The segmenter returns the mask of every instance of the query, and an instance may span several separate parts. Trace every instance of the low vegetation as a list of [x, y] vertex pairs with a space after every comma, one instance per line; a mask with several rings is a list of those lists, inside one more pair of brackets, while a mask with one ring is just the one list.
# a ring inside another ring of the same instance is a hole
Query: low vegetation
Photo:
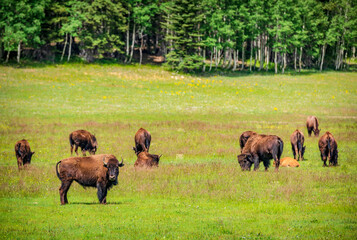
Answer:
[[[355, 157], [357, 153], [357, 73], [340, 72], [315, 73], [306, 72], [296, 75], [293, 71], [283, 75], [272, 75], [268, 73], [190, 76], [168, 72], [160, 67], [145, 66], [140, 68], [133, 66], [71, 64], [17, 68], [0, 66], [0, 237], [6, 239], [56, 239], [71, 238], [75, 239], [116, 237], [122, 239], [227, 239], [353, 239], [357, 234], [357, 161]], [[75, 182], [68, 193], [69, 204], [61, 207], [58, 190], [60, 183], [55, 174], [55, 162], [70, 156], [69, 133], [79, 129], [86, 129], [96, 136], [98, 143], [97, 154], [110, 153], [124, 158], [125, 166], [120, 169], [119, 184], [109, 191], [106, 205], [99, 205], [95, 189], [84, 189]], [[285, 143], [282, 157], [291, 156], [290, 136], [297, 127], [305, 134], [306, 152], [299, 168], [281, 168], [277, 174], [272, 165], [266, 173], [263, 166], [256, 172], [242, 172], [236, 159], [240, 151], [238, 139], [242, 132], [248, 130], [280, 136]], [[324, 168], [318, 148], [318, 138], [307, 136], [305, 122], [308, 114], [319, 117], [321, 136], [328, 130], [335, 136], [339, 150], [339, 166]], [[134, 135], [141, 126], [152, 134], [150, 153], [163, 155], [158, 168], [150, 170], [135, 170]], [[18, 172], [13, 144], [24, 138], [28, 140], [34, 154], [31, 165], [25, 170]]]

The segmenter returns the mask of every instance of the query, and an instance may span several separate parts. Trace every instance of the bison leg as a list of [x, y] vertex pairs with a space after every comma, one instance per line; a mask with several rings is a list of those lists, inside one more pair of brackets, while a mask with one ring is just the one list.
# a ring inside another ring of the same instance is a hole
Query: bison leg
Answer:
[[21, 169], [23, 162], [21, 158], [22, 157], [18, 157], [17, 159], [18, 169], [19, 171]]
[[268, 171], [269, 164], [269, 160], [266, 160], [264, 161], [263, 162], [265, 168], [265, 171]]
[[296, 151], [294, 145], [292, 145], [292, 150], [294, 158], [295, 160], [296, 158]]
[[83, 156], [86, 156], [86, 152], [85, 154], [86, 150], [84, 147], [82, 150], [81, 148]]
[[101, 204], [106, 204], [106, 201], [107, 189], [104, 183], [98, 183], [97, 186], [97, 191], [98, 189], [97, 193], [98, 199]]
[[78, 145], [75, 145], [75, 152], [78, 157]]
[[59, 188], [60, 200], [62, 205], [66, 204], [68, 203], [67, 194], [68, 191], [72, 183], [72, 181], [62, 181], [61, 187]]
[[311, 137], [312, 129], [308, 128], [308, 136]]
[[73, 153], [73, 145], [71, 145], [71, 150], [70, 148], [71, 154], [72, 157]]
[[324, 155], [326, 154], [321, 153], [321, 158], [323, 162], [323, 167], [327, 167], [326, 160], [327, 162], [327, 156]]
[[253, 159], [254, 167], [254, 171], [258, 170], [259, 168], [259, 163], [260, 163], [259, 161], [259, 157], [258, 156], [254, 156]]

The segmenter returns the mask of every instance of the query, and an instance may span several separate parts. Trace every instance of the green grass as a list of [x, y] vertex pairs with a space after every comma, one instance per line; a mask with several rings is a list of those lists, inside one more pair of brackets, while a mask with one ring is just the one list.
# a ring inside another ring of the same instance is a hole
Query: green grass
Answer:
[[[70, 64], [16, 68], [0, 65], [0, 238], [9, 239], [86, 239], [115, 237], [121, 239], [293, 239], [354, 239], [357, 235], [357, 113], [357, 72], [297, 73], [290, 72], [284, 75], [235, 73], [224, 76], [212, 75], [193, 76], [171, 73], [158, 66], [135, 66]], [[95, 189], [84, 189], [74, 182], [68, 194], [69, 205], [60, 206], [58, 190], [60, 183], [55, 174], [55, 162], [70, 156], [68, 133], [78, 129], [86, 129], [95, 134], [99, 144], [98, 153], [112, 153], [118, 157], [123, 156], [126, 165], [120, 169], [119, 184], [109, 191], [107, 206], [98, 205]], [[281, 168], [278, 174], [271, 167], [267, 173], [262, 166], [258, 172], [241, 172], [236, 157], [240, 152], [238, 138], [243, 131], [249, 130], [281, 136], [285, 143], [283, 156], [292, 156], [289, 136], [297, 128], [304, 132], [307, 146], [304, 160], [298, 169]], [[308, 138], [305, 123], [307, 115], [315, 115], [319, 118], [322, 133], [331, 131], [338, 142], [340, 167], [323, 169], [317, 144], [318, 138]], [[135, 155], [131, 148], [134, 144], [134, 134], [142, 126], [152, 133], [151, 153], [163, 154], [158, 170], [138, 171], [134, 170]], [[15, 141], [27, 138], [34, 153], [31, 167], [18, 173], [14, 151]]]

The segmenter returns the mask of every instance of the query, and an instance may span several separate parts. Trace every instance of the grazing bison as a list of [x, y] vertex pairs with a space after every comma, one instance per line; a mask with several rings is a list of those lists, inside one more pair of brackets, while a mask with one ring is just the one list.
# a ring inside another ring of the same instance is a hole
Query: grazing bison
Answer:
[[96, 138], [96, 137], [89, 132], [85, 130], [78, 130], [73, 132], [69, 135], [69, 139], [71, 148], [71, 156], [73, 153], [73, 146], [75, 146], [75, 151], [78, 157], [78, 147], [81, 147], [81, 150], [83, 154], [83, 156], [86, 156], [85, 152], [88, 151], [91, 155], [95, 155], [98, 145]]
[[300, 165], [298, 161], [290, 157], [287, 157], [280, 159], [280, 166], [283, 167], [299, 167]]
[[257, 134], [256, 132], [252, 131], [246, 131], [242, 133], [239, 139], [239, 141], [241, 149], [241, 154], [242, 152], [242, 151], [246, 143], [250, 137]]
[[136, 155], [137, 155], [141, 152], [149, 152], [149, 150], [151, 139], [151, 134], [146, 130], [142, 128], [141, 128], [136, 132], [135, 136], [134, 141], [135, 139], [135, 147], [133, 147], [133, 151], [134, 150]]
[[325, 167], [327, 166], [326, 163], [328, 157], [330, 167], [331, 166], [337, 166], [338, 164], [337, 160], [338, 158], [338, 154], [337, 143], [335, 139], [331, 133], [330, 132], [326, 132], [319, 140], [318, 145], [319, 145], [319, 149], [321, 154], [321, 158], [324, 163], [323, 166]]
[[250, 170], [252, 164], [254, 163], [254, 172], [259, 168], [259, 163], [262, 161], [265, 167], [266, 172], [270, 164], [270, 159], [274, 158], [275, 164], [275, 169], [277, 172], [280, 164], [280, 158], [283, 151], [283, 143], [282, 139], [277, 136], [273, 135], [256, 135], [249, 138], [245, 146], [242, 151], [242, 154], [238, 155], [238, 161], [243, 171], [246, 170]]
[[30, 146], [27, 140], [24, 139], [17, 142], [16, 141], [15, 148], [15, 152], [17, 160], [18, 168], [20, 170], [22, 166], [26, 166], [26, 165], [31, 163], [31, 161], [32, 155], [36, 152], [31, 152]]
[[86, 157], [73, 157], [61, 160], [56, 165], [56, 170], [57, 176], [61, 181], [61, 187], [59, 188], [60, 200], [62, 205], [68, 203], [67, 193], [73, 181], [77, 182], [84, 187], [96, 187], [98, 199], [101, 204], [106, 204], [107, 191], [114, 185], [118, 184], [119, 167], [124, 167], [123, 158], [120, 164], [114, 155], [104, 154]]
[[137, 159], [134, 165], [134, 167], [144, 167], [149, 168], [154, 167], [152, 166], [158, 167], [159, 161], [162, 155], [149, 154], [148, 152], [141, 152], [137, 155]]
[[309, 116], [307, 119], [307, 120], [306, 124], [309, 137], [310, 137], [312, 132], [314, 132], [314, 134], [317, 138], [319, 136], [320, 130], [319, 128], [318, 130], [319, 124], [317, 118], [314, 116]]
[[295, 159], [299, 160], [303, 160], [304, 159], [303, 156], [305, 151], [304, 140], [304, 134], [300, 131], [297, 128], [290, 137], [293, 154]]

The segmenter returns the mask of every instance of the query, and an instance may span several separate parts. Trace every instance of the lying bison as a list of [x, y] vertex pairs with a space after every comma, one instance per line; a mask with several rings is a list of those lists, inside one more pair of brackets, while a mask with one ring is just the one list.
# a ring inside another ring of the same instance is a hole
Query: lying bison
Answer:
[[319, 125], [318, 120], [315, 116], [309, 116], [307, 119], [307, 120], [306, 124], [309, 137], [310, 137], [312, 132], [314, 132], [314, 134], [317, 138], [318, 135], [319, 137], [320, 129], [318, 129]]
[[162, 155], [149, 154], [148, 152], [141, 152], [137, 155], [137, 159], [134, 165], [134, 167], [141, 167], [150, 168], [156, 166], [154, 167], [158, 167], [159, 161]]
[[149, 152], [149, 150], [151, 139], [151, 134], [146, 130], [142, 128], [140, 128], [136, 133], [134, 138], [135, 142], [135, 147], [133, 147], [133, 149], [137, 155], [141, 152]]
[[300, 165], [298, 161], [290, 157], [287, 157], [280, 159], [280, 166], [283, 167], [299, 167]]
[[72, 132], [69, 136], [69, 140], [71, 148], [71, 156], [73, 153], [73, 146], [75, 146], [75, 151], [78, 157], [78, 147], [80, 147], [84, 157], [85, 156], [86, 156], [85, 152], [88, 151], [92, 156], [96, 153], [98, 145], [96, 138], [96, 137], [89, 132], [85, 130], [79, 130]]
[[31, 152], [30, 146], [27, 140], [23, 139], [15, 143], [15, 152], [17, 160], [18, 168], [20, 170], [22, 166], [25, 166], [31, 163], [31, 161], [32, 155], [36, 152]]
[[290, 137], [291, 142], [292, 150], [294, 157], [294, 159], [301, 160], [305, 159], [303, 157], [305, 151], [304, 140], [304, 134], [300, 131], [297, 128]]
[[56, 165], [56, 170], [57, 176], [61, 181], [61, 187], [59, 188], [60, 200], [62, 205], [68, 203], [67, 193], [73, 181], [77, 182], [84, 187], [96, 187], [98, 199], [101, 204], [106, 204], [107, 191], [114, 185], [118, 184], [119, 167], [124, 167], [123, 160], [119, 163], [119, 162], [114, 155], [103, 154], [99, 155], [86, 157], [73, 157], [61, 160]]
[[242, 151], [242, 154], [238, 155], [238, 161], [243, 171], [246, 170], [250, 170], [252, 164], [254, 164], [254, 172], [259, 168], [259, 163], [263, 162], [266, 172], [270, 164], [270, 159], [274, 158], [275, 164], [275, 169], [277, 172], [280, 164], [280, 158], [283, 151], [283, 143], [282, 139], [277, 136], [273, 135], [256, 135], [249, 138], [245, 146]]
[[246, 131], [242, 133], [239, 139], [239, 140], [241, 151], [242, 154], [242, 151], [246, 143], [250, 137], [257, 134], [256, 132], [252, 131]]
[[338, 154], [337, 143], [335, 139], [331, 133], [330, 132], [326, 132], [319, 140], [318, 144], [321, 155], [321, 158], [324, 163], [323, 166], [326, 167], [327, 165], [326, 163], [328, 157], [330, 167], [331, 166], [337, 166], [338, 164], [337, 159], [338, 161]]

